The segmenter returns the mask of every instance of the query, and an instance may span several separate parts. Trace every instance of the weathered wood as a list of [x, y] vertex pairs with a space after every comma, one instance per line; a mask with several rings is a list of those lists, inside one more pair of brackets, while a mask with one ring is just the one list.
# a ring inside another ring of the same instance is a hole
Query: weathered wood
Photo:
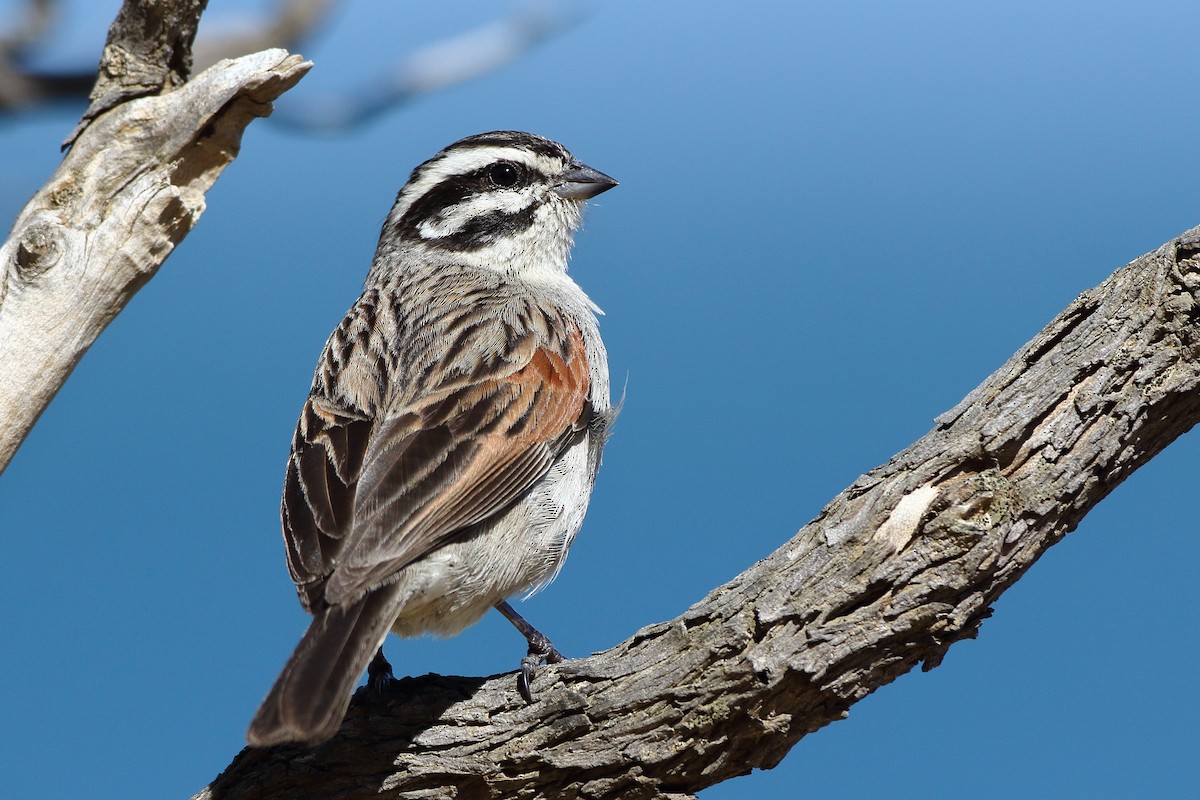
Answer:
[[940, 417], [930, 433], [841, 493], [787, 544], [671, 621], [647, 627], [611, 651], [545, 668], [535, 684], [538, 701], [526, 707], [516, 693], [513, 676], [402, 679], [381, 699], [361, 689], [338, 737], [312, 751], [291, 747], [243, 751], [198, 800], [255, 800], [259, 798], [660, 798], [686, 796], [735, 775], [776, 765], [802, 736], [844, 716], [851, 704], [917, 665], [934, 668], [952, 642], [975, 635], [995, 599], [1119, 483], [1200, 419], [1200, 333], [1196, 296], [1200, 281], [1200, 228], [1133, 262], [1081, 297], [956, 407]]
[[252, 119], [271, 113], [270, 103], [304, 76], [310, 64], [281, 50], [271, 50], [218, 64], [172, 92], [126, 101], [100, 115], [83, 131], [52, 178], [23, 209], [0, 253], [0, 444], [0, 472], [6, 465], [37, 419], [93, 341], [192, 228], [205, 208], [205, 193], [238, 153], [242, 132]]
[[89, 96], [90, 104], [78, 124], [63, 144], [70, 147], [91, 121], [107, 110], [130, 99], [162, 94], [183, 85], [191, 74], [192, 48], [201, 16], [208, 0], [125, 0], [108, 32], [95, 83]]

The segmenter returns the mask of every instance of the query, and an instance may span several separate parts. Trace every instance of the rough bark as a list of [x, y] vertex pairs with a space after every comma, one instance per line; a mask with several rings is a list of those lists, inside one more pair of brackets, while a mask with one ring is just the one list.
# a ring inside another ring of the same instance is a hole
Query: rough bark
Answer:
[[95, 84], [89, 96], [90, 104], [79, 123], [64, 143], [64, 148], [70, 146], [90, 122], [105, 111], [131, 99], [161, 94], [183, 85], [190, 75], [192, 63], [192, 47], [206, 0], [125, 0], [109, 30]]
[[[195, 19], [184, 14], [166, 15], [162, 4], [141, 2], [129, 6], [158, 6], [159, 20], [167, 16], [191, 30], [173, 37], [174, 47], [155, 52], [178, 67], [158, 72], [157, 94], [128, 99], [119, 75], [130, 59], [106, 61], [106, 90], [96, 96], [105, 108], [78, 130], [79, 135], [54, 176], [24, 207], [0, 253], [0, 463], [1, 471], [89, 346], [197, 222], [205, 206], [205, 193], [238, 152], [242, 133], [252, 119], [270, 114], [272, 101], [297, 82], [312, 65], [277, 49], [217, 64], [188, 83], [175, 84], [186, 71], [183, 49], [194, 32]], [[146, 91], [144, 65], [134, 65], [132, 82]], [[199, 13], [200, 3], [182, 0], [180, 4]], [[156, 42], [165, 36], [161, 24], [151, 31]]]
[[513, 676], [403, 679], [381, 697], [361, 689], [337, 738], [313, 750], [291, 747], [243, 751], [198, 800], [248, 800], [260, 798], [650, 798], [683, 797], [754, 768], [771, 768], [802, 736], [844, 716], [851, 704], [917, 665], [934, 668], [953, 641], [974, 636], [995, 599], [1119, 483], [1200, 419], [1198, 291], [1200, 287], [1200, 228], [1133, 262], [1079, 298], [915, 444], [857, 480], [784, 546], [671, 621], [647, 627], [612, 650], [543, 669], [535, 685], [538, 700], [527, 707], [516, 693]]

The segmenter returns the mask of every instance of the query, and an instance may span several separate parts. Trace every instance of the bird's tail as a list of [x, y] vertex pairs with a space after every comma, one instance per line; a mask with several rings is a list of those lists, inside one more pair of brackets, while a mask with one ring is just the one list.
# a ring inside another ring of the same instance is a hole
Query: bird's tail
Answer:
[[315, 745], [332, 737], [339, 728], [349, 704], [353, 689], [394, 620], [397, 588], [386, 585], [370, 592], [356, 602], [343, 606], [332, 606], [317, 612], [307, 631], [252, 720], [246, 737], [251, 746], [262, 747], [289, 742]]

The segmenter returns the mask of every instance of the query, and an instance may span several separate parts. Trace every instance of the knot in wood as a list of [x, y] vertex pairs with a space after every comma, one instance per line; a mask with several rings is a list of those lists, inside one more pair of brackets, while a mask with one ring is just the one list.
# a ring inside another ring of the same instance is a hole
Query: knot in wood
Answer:
[[1010, 480], [997, 469], [988, 469], [978, 473], [956, 476], [952, 483], [942, 485], [943, 492], [934, 509], [935, 515], [929, 527], [957, 534], [979, 535], [1004, 523], [1011, 517], [1016, 503], [1016, 491]]
[[59, 261], [62, 252], [61, 237], [55, 226], [45, 223], [35, 223], [26, 229], [19, 242], [15, 259], [18, 275], [27, 280], [38, 277], [52, 267]]

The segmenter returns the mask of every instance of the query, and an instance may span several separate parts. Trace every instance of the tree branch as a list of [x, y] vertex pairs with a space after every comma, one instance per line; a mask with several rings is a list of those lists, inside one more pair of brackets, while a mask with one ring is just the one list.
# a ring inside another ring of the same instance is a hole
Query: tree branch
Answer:
[[[7, 465], [21, 442], [92, 342], [194, 226], [205, 206], [204, 194], [238, 153], [242, 132], [252, 119], [270, 114], [270, 103], [297, 82], [312, 65], [279, 49], [221, 63], [174, 89], [184, 72], [187, 31], [171, 38], [160, 25], [144, 32], [156, 41], [171, 39], [170, 69], [159, 74], [158, 94], [129, 100], [120, 71], [129, 59], [117, 58], [109, 64], [108, 89], [94, 95], [104, 108], [83, 130], [53, 177], [22, 210], [0, 252], [0, 421], [0, 472]], [[182, 13], [172, 16], [157, 2], [159, 20], [169, 17], [193, 33], [195, 20]], [[123, 54], [139, 49], [130, 38], [119, 38]], [[198, 15], [199, 2], [183, 0]], [[113, 29], [117, 31], [126, 15], [124, 9]], [[133, 70], [143, 77], [148, 71], [137, 65]]]
[[191, 73], [192, 47], [206, 0], [176, 0], [172, 3], [153, 0], [125, 0], [109, 30], [95, 84], [89, 96], [90, 104], [76, 127], [64, 142], [64, 149], [70, 146], [91, 121], [104, 112], [127, 100], [161, 94], [184, 85]]
[[1200, 419], [1200, 311], [1200, 227], [1130, 264], [1078, 299], [917, 442], [843, 491], [787, 544], [671, 621], [647, 627], [614, 649], [542, 670], [534, 705], [522, 704], [510, 675], [479, 679], [431, 676], [402, 680], [381, 699], [361, 689], [337, 738], [311, 751], [295, 747], [243, 751], [197, 800], [249, 800], [259, 798], [456, 797], [660, 798], [687, 795], [754, 768], [773, 768], [802, 736], [842, 717], [853, 703], [919, 664], [933, 669], [953, 642], [974, 636], [995, 599], [1117, 485]]

